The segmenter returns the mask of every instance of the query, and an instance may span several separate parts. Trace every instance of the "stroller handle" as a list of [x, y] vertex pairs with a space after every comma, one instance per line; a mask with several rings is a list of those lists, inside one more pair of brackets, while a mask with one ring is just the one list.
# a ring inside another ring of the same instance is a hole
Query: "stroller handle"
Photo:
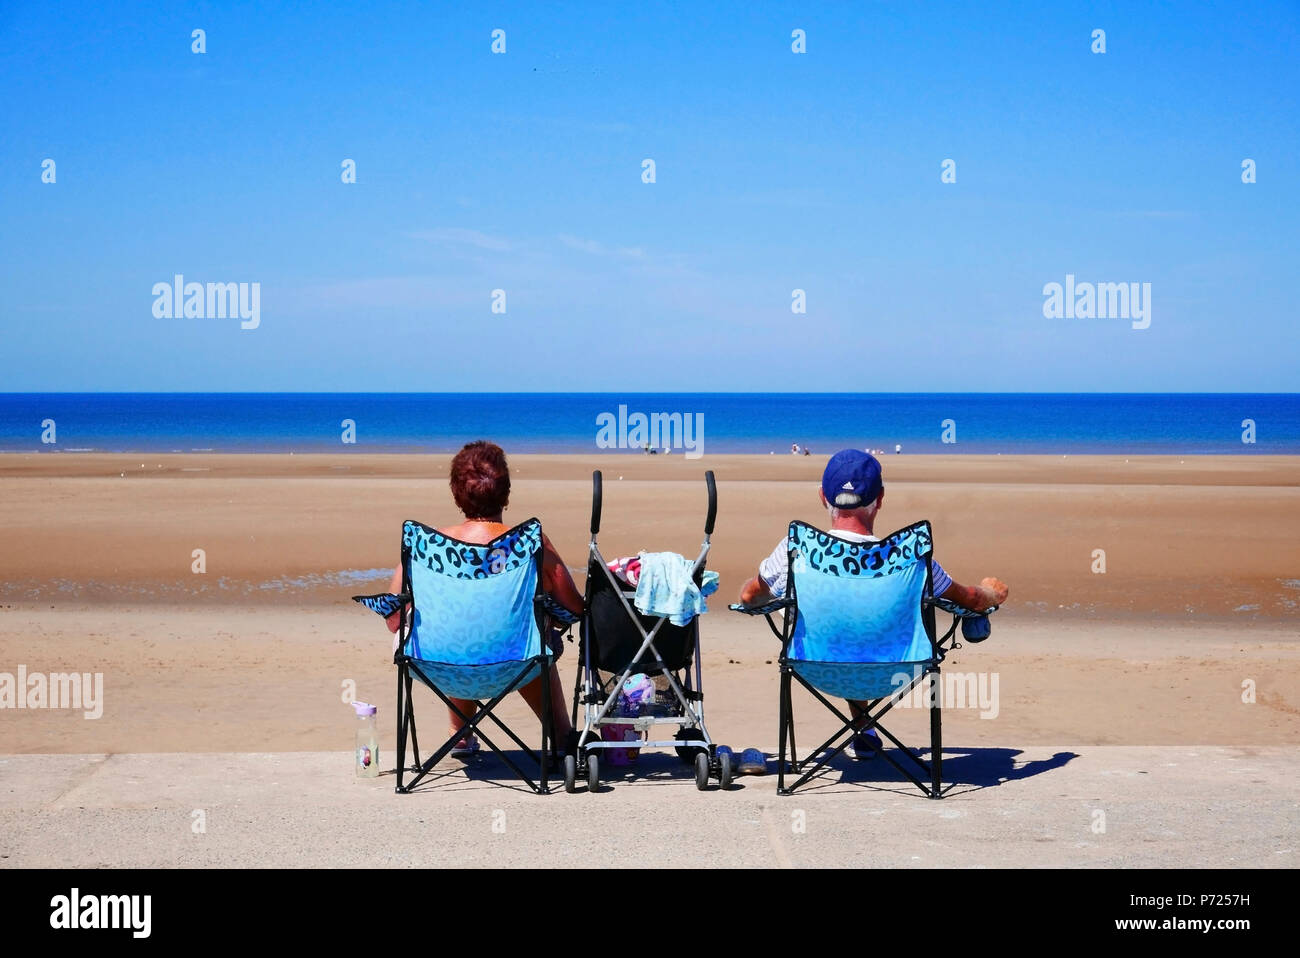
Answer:
[[[593, 486], [590, 531], [593, 536], [599, 533], [602, 510], [602, 474], [600, 470], [594, 470], [592, 476], [592, 482]], [[705, 525], [705, 535], [712, 535], [714, 529], [717, 509], [716, 483], [713, 471], [709, 470], [705, 475], [706, 484], [708, 493], [708, 508]]]
[[708, 509], [705, 526], [705, 536], [711, 536], [714, 528], [717, 508], [716, 486], [713, 470], [705, 472], [705, 477], [708, 493]]

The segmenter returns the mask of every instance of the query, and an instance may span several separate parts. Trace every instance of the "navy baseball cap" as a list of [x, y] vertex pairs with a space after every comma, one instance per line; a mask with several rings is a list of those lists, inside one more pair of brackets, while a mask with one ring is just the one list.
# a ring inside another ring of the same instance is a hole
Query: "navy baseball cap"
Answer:
[[882, 466], [875, 457], [863, 451], [852, 449], [845, 449], [832, 456], [823, 472], [822, 489], [828, 503], [838, 508], [851, 509], [862, 507], [874, 502], [883, 490]]

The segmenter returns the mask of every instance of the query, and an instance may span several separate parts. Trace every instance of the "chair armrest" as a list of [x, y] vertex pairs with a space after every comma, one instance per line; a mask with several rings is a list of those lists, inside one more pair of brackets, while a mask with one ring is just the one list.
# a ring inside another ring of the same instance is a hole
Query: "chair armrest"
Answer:
[[748, 605], [737, 603], [729, 605], [729, 610], [752, 616], [759, 615], [769, 615], [774, 612], [790, 607], [793, 603], [789, 598], [778, 598], [759, 605]]
[[380, 593], [382, 594], [352, 596], [353, 600], [365, 606], [385, 618], [402, 609], [411, 599], [410, 595], [399, 595], [391, 593]]
[[957, 604], [941, 597], [926, 600], [927, 604], [951, 614], [959, 618], [977, 618], [987, 616], [998, 610], [999, 606], [995, 605], [981, 611], [975, 611]]
[[543, 593], [538, 600], [541, 604], [546, 614], [557, 621], [567, 625], [571, 625], [580, 621], [580, 616], [576, 615], [559, 603], [548, 594]]

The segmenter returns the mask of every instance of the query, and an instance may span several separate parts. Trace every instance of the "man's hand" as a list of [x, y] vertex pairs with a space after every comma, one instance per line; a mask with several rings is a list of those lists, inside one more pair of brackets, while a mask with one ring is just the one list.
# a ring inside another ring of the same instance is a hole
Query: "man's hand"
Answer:
[[981, 612], [995, 605], [1001, 605], [1007, 598], [1009, 590], [1005, 583], [995, 577], [986, 577], [976, 586], [965, 586], [955, 581], [942, 593], [942, 597], [958, 605], [976, 612]]
[[987, 577], [982, 579], [977, 589], [983, 602], [975, 611], [981, 611], [995, 605], [1000, 605], [1005, 602], [1009, 594], [1009, 589], [1005, 583], [995, 577]]
[[771, 591], [761, 577], [754, 577], [745, 582], [742, 586], [740, 594], [740, 603], [749, 606], [761, 604], [773, 598]]

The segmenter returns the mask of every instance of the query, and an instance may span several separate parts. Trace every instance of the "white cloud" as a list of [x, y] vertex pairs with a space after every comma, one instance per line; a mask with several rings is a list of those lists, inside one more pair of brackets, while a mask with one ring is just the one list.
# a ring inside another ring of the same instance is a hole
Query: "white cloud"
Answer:
[[645, 252], [642, 247], [608, 247], [596, 240], [584, 239], [567, 234], [558, 234], [557, 239], [567, 247], [596, 256], [613, 256], [625, 258], [642, 258]]
[[466, 245], [481, 249], [493, 251], [508, 251], [513, 248], [511, 243], [504, 238], [490, 235], [477, 230], [458, 228], [436, 228], [438, 229], [410, 231], [406, 233], [407, 238], [445, 244]]

